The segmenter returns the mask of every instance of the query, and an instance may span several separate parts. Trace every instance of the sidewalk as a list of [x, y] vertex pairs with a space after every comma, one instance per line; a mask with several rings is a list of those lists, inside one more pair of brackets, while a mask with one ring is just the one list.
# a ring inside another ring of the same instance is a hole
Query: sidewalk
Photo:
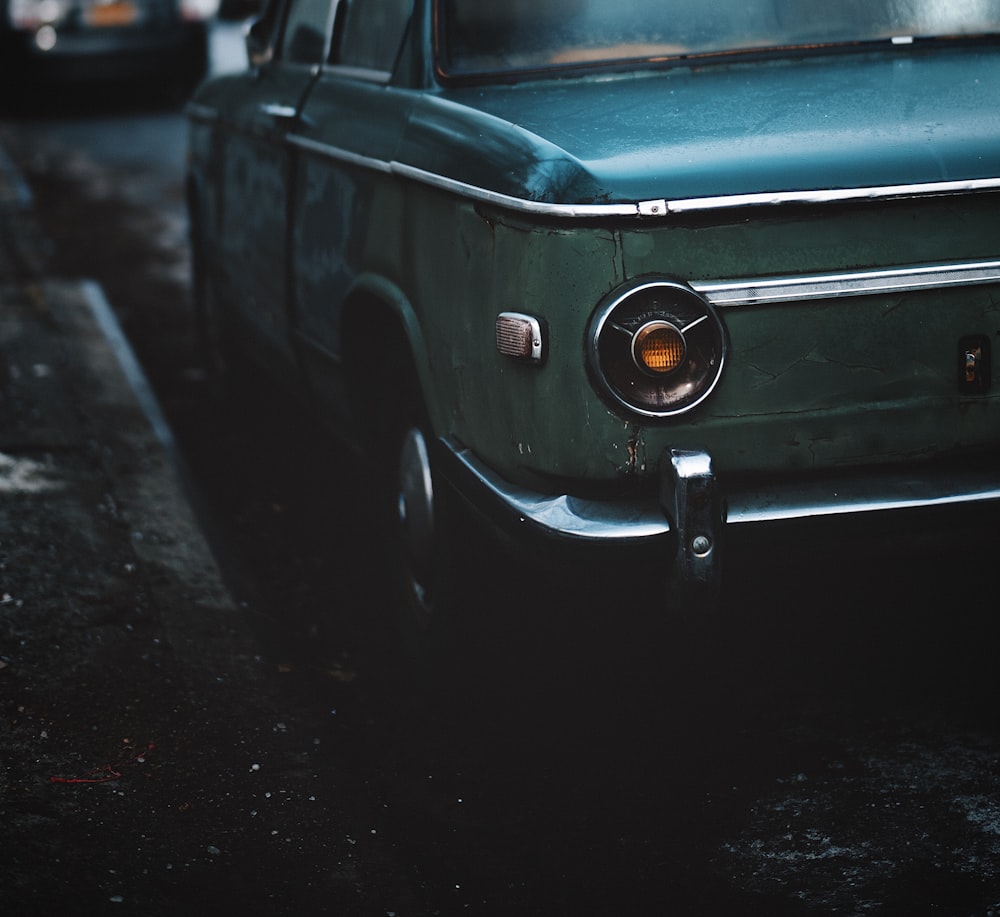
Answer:
[[[189, 611], [193, 604], [232, 614], [235, 610], [182, 485], [170, 429], [99, 285], [85, 279], [64, 279], [45, 276], [44, 241], [32, 213], [30, 191], [5, 151], [0, 147], [0, 493], [0, 541], [9, 553], [18, 543], [8, 544], [2, 534], [17, 530], [16, 505], [26, 500], [34, 504], [31, 515], [64, 520], [65, 537], [97, 545], [109, 537], [108, 522], [115, 521], [116, 550], [131, 557], [131, 568], [159, 571], [147, 582], [164, 622], [181, 644], [197, 637], [186, 629], [206, 617]], [[0, 591], [15, 598], [21, 567], [8, 564], [0, 570]]]

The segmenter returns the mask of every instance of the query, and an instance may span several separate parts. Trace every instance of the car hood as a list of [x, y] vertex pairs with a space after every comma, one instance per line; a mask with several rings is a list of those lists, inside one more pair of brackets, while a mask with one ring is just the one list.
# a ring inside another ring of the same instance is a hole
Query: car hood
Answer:
[[854, 54], [598, 77], [537, 81], [516, 85], [460, 88], [425, 97], [414, 107], [398, 159], [410, 165], [498, 193], [543, 202], [581, 204], [665, 200], [784, 191], [854, 188], [976, 179], [1000, 174], [1000, 51], [966, 47], [931, 52], [908, 48], [880, 55]]

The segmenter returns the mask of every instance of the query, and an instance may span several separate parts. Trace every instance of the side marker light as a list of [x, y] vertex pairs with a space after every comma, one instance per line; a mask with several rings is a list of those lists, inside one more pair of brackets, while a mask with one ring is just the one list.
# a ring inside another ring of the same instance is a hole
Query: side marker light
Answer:
[[519, 313], [505, 312], [498, 315], [496, 322], [496, 346], [499, 353], [510, 358], [535, 363], [541, 362], [543, 355], [543, 339], [540, 321], [534, 317]]

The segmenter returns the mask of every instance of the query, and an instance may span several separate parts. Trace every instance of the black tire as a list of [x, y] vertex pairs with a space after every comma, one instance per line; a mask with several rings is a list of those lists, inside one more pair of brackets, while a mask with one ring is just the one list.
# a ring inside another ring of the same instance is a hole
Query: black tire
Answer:
[[394, 618], [405, 674], [416, 679], [422, 688], [434, 689], [450, 682], [464, 663], [460, 635], [464, 609], [466, 557], [464, 551], [462, 517], [456, 497], [448, 491], [434, 465], [434, 442], [431, 428], [411, 374], [409, 382], [390, 388], [398, 400], [385, 411], [388, 461], [383, 467], [384, 516]]

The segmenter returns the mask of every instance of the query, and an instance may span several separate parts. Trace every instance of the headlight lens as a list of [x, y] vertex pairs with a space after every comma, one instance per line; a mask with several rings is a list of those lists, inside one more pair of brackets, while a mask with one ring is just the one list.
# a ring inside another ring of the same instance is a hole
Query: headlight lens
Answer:
[[689, 287], [674, 281], [656, 278], [642, 278], [614, 291], [599, 307], [590, 324], [588, 347], [591, 368], [603, 391], [615, 405], [646, 417], [669, 417], [691, 410], [708, 396], [718, 382], [725, 360], [727, 345], [724, 325], [713, 307]]
[[638, 368], [654, 376], [669, 374], [675, 370], [683, 363], [686, 351], [686, 345], [683, 335], [679, 329], [671, 323], [663, 320], [653, 320], [642, 326], [633, 336], [631, 345], [633, 358]]

